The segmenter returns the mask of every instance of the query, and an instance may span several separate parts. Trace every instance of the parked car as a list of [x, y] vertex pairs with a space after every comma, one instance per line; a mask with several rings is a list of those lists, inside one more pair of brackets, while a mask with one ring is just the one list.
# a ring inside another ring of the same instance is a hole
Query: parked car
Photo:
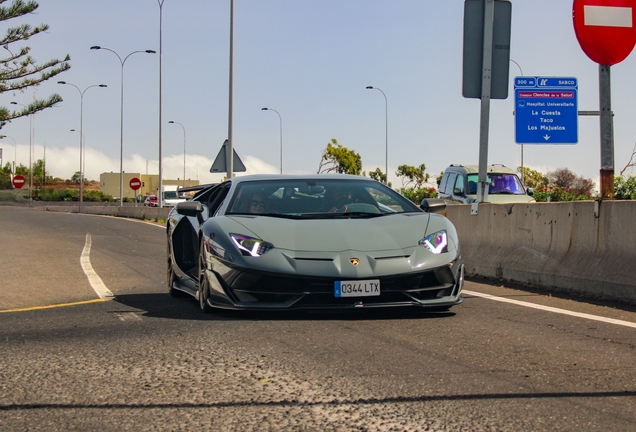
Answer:
[[344, 309], [406, 306], [445, 310], [463, 301], [464, 266], [460, 262], [460, 251], [455, 226], [440, 213], [446, 206], [442, 200], [425, 200], [419, 207], [385, 185], [365, 177], [342, 175], [257, 175], [233, 178], [217, 185], [203, 186], [191, 200], [177, 204], [170, 212], [167, 224], [167, 261], [168, 287], [173, 296], [188, 294], [198, 299], [201, 309], [206, 313], [215, 308], [245, 310]]
[[[487, 179], [489, 186], [487, 202], [498, 203], [512, 203], [535, 202], [533, 189], [524, 187], [515, 171], [503, 165], [494, 164], [487, 167]], [[471, 203], [476, 201], [478, 180], [478, 165], [461, 165], [451, 164], [444, 172], [439, 188], [439, 198], [458, 203]]]
[[154, 207], [158, 207], [158, 199], [156, 195], [148, 195], [145, 200], [144, 202], [144, 206]]

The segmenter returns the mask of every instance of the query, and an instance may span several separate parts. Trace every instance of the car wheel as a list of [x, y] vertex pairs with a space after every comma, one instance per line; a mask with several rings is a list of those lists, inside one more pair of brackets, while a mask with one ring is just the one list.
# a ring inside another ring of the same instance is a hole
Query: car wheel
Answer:
[[213, 310], [208, 303], [208, 300], [210, 295], [208, 278], [205, 271], [205, 257], [204, 244], [202, 241], [199, 257], [198, 275], [199, 287], [199, 292], [198, 296], [201, 310], [205, 313], [209, 313]]

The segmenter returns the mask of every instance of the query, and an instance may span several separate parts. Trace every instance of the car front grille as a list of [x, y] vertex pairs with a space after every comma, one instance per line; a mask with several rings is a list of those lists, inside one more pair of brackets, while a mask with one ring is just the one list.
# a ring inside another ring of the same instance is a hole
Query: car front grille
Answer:
[[348, 307], [359, 303], [370, 304], [416, 304], [420, 301], [424, 301], [446, 297], [452, 294], [456, 282], [450, 267], [443, 267], [415, 274], [385, 277], [380, 277], [381, 294], [379, 296], [338, 298], [334, 296], [334, 278], [304, 277], [285, 277], [242, 273], [235, 278], [231, 286], [231, 291], [239, 303], [243, 303], [247, 306], [257, 307], [260, 303], [265, 307], [327, 307]]

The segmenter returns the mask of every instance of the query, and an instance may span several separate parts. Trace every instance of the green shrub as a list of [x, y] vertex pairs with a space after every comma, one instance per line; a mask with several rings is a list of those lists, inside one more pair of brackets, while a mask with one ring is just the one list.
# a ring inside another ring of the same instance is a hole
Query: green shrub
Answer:
[[433, 187], [426, 187], [415, 190], [412, 188], [401, 188], [397, 191], [405, 197], [418, 205], [426, 198], [436, 198], [438, 195], [438, 191]]
[[58, 190], [50, 190], [38, 191], [38, 196], [41, 200], [46, 201], [78, 201], [79, 197], [77, 190], [70, 189]]
[[102, 192], [98, 190], [84, 190], [83, 199], [84, 201], [99, 202], [114, 201], [113, 197], [111, 195], [107, 195]]
[[626, 178], [619, 176], [614, 176], [614, 199], [628, 199], [632, 200], [636, 199], [636, 177], [631, 175]]
[[0, 201], [23, 202], [28, 200], [28, 191], [23, 189], [16, 189], [14, 190], [0, 190]]
[[543, 187], [536, 188], [534, 192], [534, 197], [537, 202], [547, 202], [549, 197], [549, 202], [579, 201], [582, 200], [589, 200], [594, 199], [588, 196], [577, 193], [573, 190], [554, 186], [549, 188]]

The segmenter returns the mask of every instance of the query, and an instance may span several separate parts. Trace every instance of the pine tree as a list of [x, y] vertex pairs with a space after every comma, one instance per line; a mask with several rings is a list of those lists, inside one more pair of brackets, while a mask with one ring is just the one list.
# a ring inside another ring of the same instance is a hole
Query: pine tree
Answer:
[[[64, 60], [54, 59], [42, 64], [37, 64], [36, 60], [30, 56], [30, 47], [26, 46], [20, 48], [14, 54], [9, 45], [27, 40], [31, 37], [48, 30], [49, 26], [44, 23], [33, 28], [26, 23], [17, 27], [8, 29], [6, 35], [0, 39], [0, 45], [9, 53], [8, 57], [0, 58], [0, 94], [15, 91], [23, 91], [27, 88], [36, 86], [45, 81], [69, 69], [70, 56], [66, 55]], [[54, 94], [45, 99], [35, 100], [22, 110], [18, 111], [12, 111], [5, 107], [0, 107], [0, 130], [9, 120], [30, 115], [51, 107], [63, 100], [58, 94]], [[10, 6], [2, 6], [8, 0], [0, 0], [0, 23], [34, 12], [39, 6], [37, 2], [30, 0], [13, 0]]]

